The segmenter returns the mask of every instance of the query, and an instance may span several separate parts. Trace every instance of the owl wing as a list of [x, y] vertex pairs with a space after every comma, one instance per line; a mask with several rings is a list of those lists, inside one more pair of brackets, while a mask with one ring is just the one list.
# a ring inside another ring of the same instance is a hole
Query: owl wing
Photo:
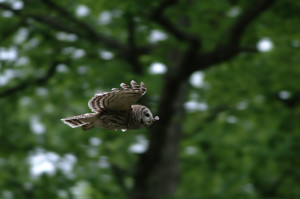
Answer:
[[142, 81], [140, 85], [138, 85], [133, 79], [130, 84], [131, 84], [131, 88], [129, 85], [123, 83], [120, 85], [122, 89], [117, 88], [113, 88], [111, 92], [107, 92], [96, 94], [95, 95], [88, 103], [88, 104], [90, 108], [93, 112], [100, 112], [104, 110], [106, 110], [127, 111], [131, 109], [131, 105], [139, 100], [146, 92], [146, 87], [144, 83]]

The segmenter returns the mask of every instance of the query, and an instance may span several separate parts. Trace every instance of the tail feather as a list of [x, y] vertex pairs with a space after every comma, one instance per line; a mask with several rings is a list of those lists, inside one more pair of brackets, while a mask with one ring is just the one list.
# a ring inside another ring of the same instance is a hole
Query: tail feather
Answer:
[[89, 123], [85, 122], [84, 122], [78, 119], [65, 118], [60, 120], [64, 121], [63, 122], [73, 128], [79, 127], [85, 125]]
[[84, 130], [87, 130], [93, 127], [94, 126], [94, 122], [97, 118], [98, 113], [89, 113], [87, 114], [79, 115], [65, 118], [61, 119], [63, 122], [73, 128], [80, 127], [82, 126]]

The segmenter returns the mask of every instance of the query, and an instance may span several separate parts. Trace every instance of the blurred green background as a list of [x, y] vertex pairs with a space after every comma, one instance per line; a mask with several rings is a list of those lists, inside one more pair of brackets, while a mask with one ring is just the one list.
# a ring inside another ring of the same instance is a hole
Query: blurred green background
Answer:
[[[248, 1], [242, 0], [206, 0], [202, 1], [190, 0], [135, 1], [107, 0], [65, 0], [61, 1], [47, 0], [40, 1], [26, 0], [0, 0], [0, 199], [44, 199], [49, 198], [102, 199], [144, 198], [159, 199], [244, 198], [300, 198], [300, 25], [300, 1], [288, 0], [281, 1], [265, 0]], [[110, 131], [98, 128], [87, 131], [72, 129], [61, 122], [61, 118], [90, 112], [86, 102], [97, 92], [107, 91], [123, 82], [128, 84], [132, 79], [145, 82], [148, 88], [147, 93], [139, 103], [146, 105], [161, 119], [151, 127], [134, 131]]]

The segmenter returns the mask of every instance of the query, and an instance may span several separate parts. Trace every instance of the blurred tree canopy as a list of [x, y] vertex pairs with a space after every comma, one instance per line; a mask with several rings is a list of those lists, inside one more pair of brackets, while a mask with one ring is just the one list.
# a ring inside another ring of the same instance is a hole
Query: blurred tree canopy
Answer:
[[[153, 199], [170, 198], [174, 199], [223, 198], [300, 198], [300, 121], [300, 25], [300, 2], [292, 0], [279, 1], [271, 0], [246, 1], [242, 0], [210, 1], [180, 0], [143, 1], [99, 0], [66, 0], [62, 1], [46, 0], [39, 1], [27, 0], [0, 0], [0, 156], [0, 198], [7, 199], [47, 198], [106, 199], [112, 198]], [[62, 123], [59, 118], [90, 112], [86, 103], [96, 92], [107, 91], [123, 82], [129, 83], [132, 79], [145, 82], [149, 90], [140, 103], [146, 105], [162, 119], [149, 128], [135, 131], [108, 131], [98, 127], [86, 132], [81, 129], [72, 129]]]

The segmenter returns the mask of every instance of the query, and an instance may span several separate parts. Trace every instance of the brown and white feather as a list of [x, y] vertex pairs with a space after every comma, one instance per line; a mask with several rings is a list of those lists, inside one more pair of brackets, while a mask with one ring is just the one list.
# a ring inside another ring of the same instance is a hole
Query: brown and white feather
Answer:
[[158, 120], [158, 117], [153, 118], [153, 116], [149, 109], [145, 106], [139, 105], [132, 105], [136, 102], [146, 93], [146, 85], [142, 82], [138, 84], [132, 79], [130, 86], [124, 83], [120, 84], [121, 88], [113, 88], [111, 92], [107, 92], [95, 94], [93, 98], [89, 100], [88, 104], [89, 108], [95, 113], [91, 113], [60, 119], [65, 123], [73, 128], [81, 126], [85, 131], [95, 126], [99, 126], [108, 129], [112, 130], [117, 129], [137, 129], [145, 127], [151, 125], [153, 121]]
[[93, 112], [101, 112], [101, 110], [120, 111], [128, 111], [131, 109], [131, 105], [138, 101], [141, 97], [141, 96], [145, 94], [146, 90], [146, 86], [142, 81], [140, 85], [139, 85], [134, 81], [132, 79], [131, 83], [131, 87], [123, 82], [120, 86], [124, 89], [119, 89], [113, 88], [113, 91], [109, 92], [101, 93], [97, 94], [90, 100], [88, 104], [90, 108]]
[[99, 114], [100, 113], [88, 113], [86, 114], [85, 114], [69, 117], [61, 119], [64, 123], [74, 128], [86, 125], [87, 124], [94, 122]]

